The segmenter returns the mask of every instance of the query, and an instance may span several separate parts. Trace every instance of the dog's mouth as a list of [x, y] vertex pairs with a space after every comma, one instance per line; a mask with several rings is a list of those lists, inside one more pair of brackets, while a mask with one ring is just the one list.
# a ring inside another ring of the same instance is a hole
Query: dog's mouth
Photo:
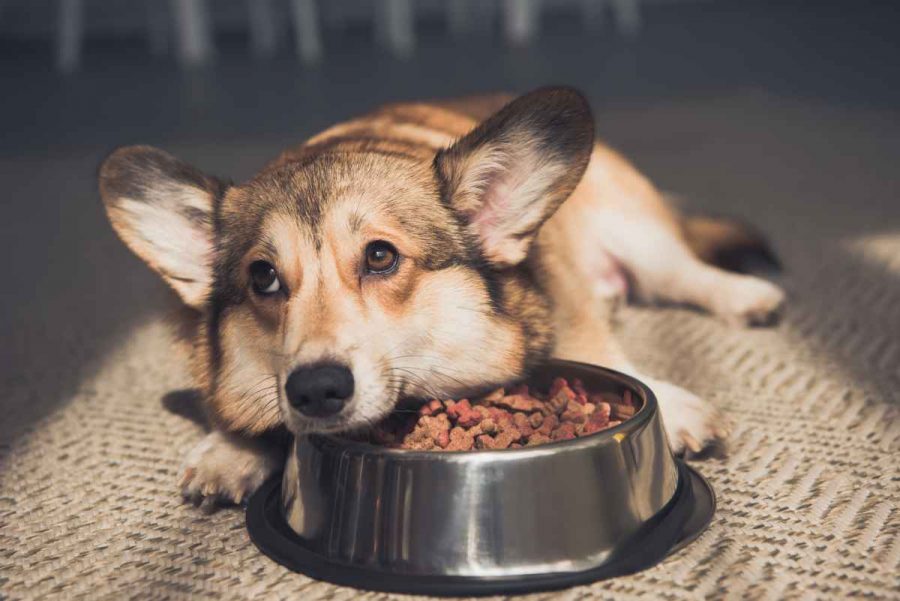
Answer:
[[295, 435], [301, 435], [319, 433], [337, 433], [353, 429], [351, 418], [342, 416], [336, 416], [328, 418], [313, 418], [297, 415], [297, 412], [290, 410], [285, 417], [285, 424], [289, 431]]
[[407, 399], [389, 398], [383, 395], [375, 398], [375, 400], [361, 398], [352, 400], [338, 413], [325, 417], [313, 417], [303, 414], [283, 401], [281, 405], [285, 426], [293, 435], [322, 434], [333, 434], [367, 430], [374, 427], [397, 409], [413, 411], [415, 406], [422, 403], [413, 399]]

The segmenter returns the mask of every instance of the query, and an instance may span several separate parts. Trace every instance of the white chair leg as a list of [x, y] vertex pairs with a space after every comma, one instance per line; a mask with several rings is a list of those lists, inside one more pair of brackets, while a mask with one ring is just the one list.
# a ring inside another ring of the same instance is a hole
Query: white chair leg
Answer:
[[453, 36], [460, 36], [470, 34], [473, 29], [475, 17], [471, 0], [444, 0], [445, 12], [448, 29]]
[[80, 64], [83, 34], [83, 0], [59, 0], [58, 8], [57, 39], [57, 67], [64, 72], [71, 72], [77, 69]]
[[582, 14], [585, 26], [588, 31], [599, 31], [603, 28], [606, 6], [606, 0], [581, 0]]
[[540, 8], [540, 0], [503, 0], [503, 12], [504, 32], [507, 42], [515, 46], [526, 45], [532, 41], [537, 30]]
[[209, 62], [213, 54], [213, 45], [209, 12], [205, 0], [171, 0], [177, 31], [179, 61], [186, 66], [198, 66]]
[[167, 7], [156, 0], [145, 0], [147, 35], [148, 46], [152, 55], [157, 56], [163, 56], [168, 53], [170, 41], [170, 15]]
[[412, 54], [415, 46], [414, 23], [414, 15], [412, 0], [380, 0], [376, 3], [375, 24], [377, 37], [381, 43], [387, 46], [393, 54], [399, 57], [407, 57]]
[[640, 30], [642, 23], [639, 0], [610, 0], [611, 2], [617, 27], [622, 34], [631, 35], [637, 34]]
[[272, 0], [247, 0], [248, 15], [251, 49], [254, 56], [261, 58], [271, 58], [277, 50], [277, 33]]
[[469, 0], [474, 20], [473, 31], [479, 35], [492, 35], [497, 15], [497, 8], [496, 0]]
[[301, 61], [307, 64], [315, 63], [321, 58], [323, 51], [318, 12], [315, 0], [291, 0], [291, 9], [296, 41], [296, 52]]

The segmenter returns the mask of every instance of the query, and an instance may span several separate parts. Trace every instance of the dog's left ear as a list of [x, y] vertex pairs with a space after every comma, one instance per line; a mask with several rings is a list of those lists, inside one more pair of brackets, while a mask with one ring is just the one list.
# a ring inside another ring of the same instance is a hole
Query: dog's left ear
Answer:
[[570, 88], [542, 88], [515, 99], [448, 149], [438, 152], [434, 163], [442, 188], [443, 198], [468, 224], [480, 242], [485, 258], [497, 268], [513, 266], [524, 260], [540, 227], [570, 195], [580, 180], [589, 161], [593, 145], [594, 125], [589, 105], [580, 93]]

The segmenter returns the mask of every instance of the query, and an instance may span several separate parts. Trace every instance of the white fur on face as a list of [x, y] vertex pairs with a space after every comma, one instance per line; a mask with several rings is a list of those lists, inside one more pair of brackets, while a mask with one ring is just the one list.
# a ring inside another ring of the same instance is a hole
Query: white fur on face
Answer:
[[[521, 368], [524, 351], [515, 326], [493, 314], [488, 293], [481, 279], [468, 269], [458, 267], [419, 274], [415, 290], [402, 306], [384, 306], [385, 294], [377, 287], [390, 285], [388, 281], [377, 280], [361, 283], [359, 289], [348, 289], [338, 274], [337, 251], [325, 246], [315, 263], [307, 263], [299, 290], [294, 292], [285, 309], [283, 341], [280, 354], [284, 358], [279, 371], [280, 406], [285, 423], [292, 432], [348, 430], [371, 425], [392, 411], [401, 397], [450, 398], [471, 390], [515, 378]], [[281, 388], [294, 368], [324, 360], [346, 363], [354, 375], [354, 394], [340, 414], [329, 418], [311, 419], [292, 410]], [[350, 240], [342, 240], [342, 246], [353, 246]]]
[[215, 382], [216, 389], [212, 397], [219, 414], [231, 429], [252, 432], [261, 432], [276, 426], [281, 420], [279, 382], [278, 336], [261, 329], [256, 319], [245, 311], [227, 309], [220, 318], [220, 328], [221, 366]]
[[[371, 425], [389, 414], [402, 397], [429, 398], [451, 398], [468, 391], [517, 377], [525, 353], [515, 327], [491, 314], [488, 294], [478, 277], [462, 268], [452, 268], [424, 276], [408, 306], [386, 312], [375, 298], [362, 294], [362, 307], [357, 302], [357, 295], [331, 286], [325, 295], [330, 301], [326, 321], [334, 326], [302, 341], [294, 350], [292, 365], [313, 363], [326, 358], [347, 363], [355, 379], [355, 394], [338, 417], [311, 420], [292, 410], [283, 395], [280, 402], [286, 426], [294, 432], [350, 430]], [[288, 326], [296, 333], [313, 330], [311, 322], [321, 322], [323, 318], [310, 311], [310, 303], [301, 298], [294, 301]], [[288, 369], [279, 377], [282, 385], [289, 373]]]

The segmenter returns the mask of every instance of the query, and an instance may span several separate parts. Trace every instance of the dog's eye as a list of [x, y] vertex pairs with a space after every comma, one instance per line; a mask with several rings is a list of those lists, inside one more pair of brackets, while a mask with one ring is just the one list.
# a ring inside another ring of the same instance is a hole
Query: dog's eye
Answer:
[[277, 292], [282, 288], [275, 268], [269, 263], [265, 261], [254, 261], [249, 268], [253, 290], [257, 293], [263, 295], [268, 295]]
[[377, 274], [384, 274], [393, 271], [398, 263], [399, 255], [395, 247], [386, 241], [378, 240], [369, 243], [366, 248], [365, 255], [365, 268], [368, 273]]

